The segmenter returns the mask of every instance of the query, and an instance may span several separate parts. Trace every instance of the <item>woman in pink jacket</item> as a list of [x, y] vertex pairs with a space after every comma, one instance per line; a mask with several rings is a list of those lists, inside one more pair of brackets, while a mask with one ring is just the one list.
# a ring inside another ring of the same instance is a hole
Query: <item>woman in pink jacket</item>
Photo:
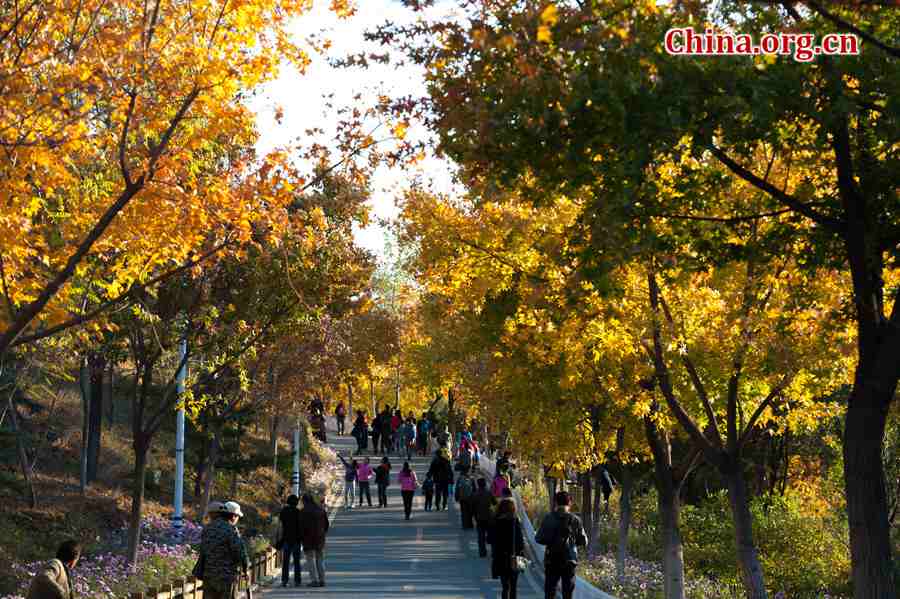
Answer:
[[508, 478], [503, 474], [498, 473], [495, 477], [492, 483], [491, 491], [493, 496], [498, 499], [502, 498], [504, 490], [510, 487]]
[[413, 499], [418, 483], [415, 472], [411, 470], [409, 462], [404, 462], [403, 467], [398, 475], [406, 520], [410, 520]]
[[357, 469], [357, 481], [359, 489], [358, 495], [359, 499], [359, 506], [362, 507], [363, 503], [363, 494], [365, 494], [368, 503], [368, 507], [372, 507], [372, 502], [370, 490], [370, 482], [374, 475], [374, 471], [370, 465], [370, 461], [367, 456], [362, 463], [358, 464]]

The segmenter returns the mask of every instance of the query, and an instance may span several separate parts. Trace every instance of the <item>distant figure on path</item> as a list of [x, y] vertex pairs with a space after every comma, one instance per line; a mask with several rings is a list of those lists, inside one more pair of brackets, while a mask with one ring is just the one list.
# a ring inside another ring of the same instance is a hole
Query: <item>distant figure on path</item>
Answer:
[[352, 510], [355, 500], [355, 489], [357, 478], [357, 474], [358, 464], [356, 460], [347, 461], [342, 455], [338, 454], [339, 458], [345, 467], [344, 485], [344, 507], [348, 510]]
[[286, 505], [279, 514], [280, 523], [277, 546], [283, 551], [282, 568], [282, 587], [287, 587], [289, 582], [291, 567], [291, 561], [293, 558], [294, 572], [294, 583], [297, 587], [301, 586], [302, 573], [301, 558], [300, 517], [300, 511], [297, 507], [299, 503], [299, 498], [293, 494], [288, 497]]
[[501, 579], [502, 591], [501, 599], [517, 599], [517, 583], [519, 574], [514, 562], [516, 556], [524, 556], [524, 538], [521, 525], [516, 515], [515, 503], [510, 500], [505, 500], [500, 503], [491, 533], [492, 557], [492, 577]]
[[358, 411], [356, 420], [355, 420], [353, 429], [351, 433], [357, 442], [357, 455], [361, 455], [367, 449], [368, 443], [368, 423], [362, 411]]
[[204, 560], [203, 579], [203, 591], [204, 599], [237, 599], [240, 578], [246, 576], [249, 569], [249, 560], [245, 546], [236, 527], [237, 522], [243, 515], [239, 503], [228, 501], [221, 505], [215, 519], [204, 528], [201, 535], [200, 554]]
[[326, 587], [325, 578], [324, 555], [326, 536], [329, 529], [329, 521], [326, 511], [315, 502], [311, 495], [306, 494], [302, 496], [303, 508], [299, 513], [301, 539], [308, 566], [311, 582], [306, 586], [311, 587]]
[[575, 572], [578, 560], [577, 547], [586, 547], [587, 537], [580, 519], [569, 512], [571, 497], [564, 491], [559, 491], [555, 497], [556, 511], [547, 514], [543, 519], [535, 539], [537, 543], [545, 546], [545, 599], [555, 599], [557, 585], [562, 584], [563, 599], [572, 599], [575, 587]]
[[428, 512], [432, 511], [434, 492], [434, 482], [432, 477], [429, 473], [422, 485], [422, 490], [424, 498], [424, 511]]
[[376, 411], [375, 415], [371, 423], [371, 430], [372, 450], [373, 454], [377, 454], [381, 453], [379, 444], [382, 432], [382, 414]]
[[475, 528], [473, 520], [473, 516], [471, 500], [475, 492], [475, 482], [471, 477], [468, 469], [464, 469], [456, 482], [454, 498], [459, 504], [461, 517], [461, 525], [462, 529], [471, 529]]
[[341, 436], [345, 435], [346, 408], [345, 407], [343, 401], [340, 401], [337, 406], [335, 412], [336, 421], [337, 425], [337, 433]]
[[370, 482], [374, 476], [374, 471], [370, 465], [370, 460], [367, 456], [362, 463], [357, 466], [357, 482], [359, 487], [358, 494], [359, 506], [362, 507], [363, 503], [363, 496], [364, 493], [369, 507], [372, 507], [372, 504], [370, 488]]
[[382, 455], [388, 455], [391, 451], [391, 447], [393, 442], [392, 423], [392, 415], [389, 407], [385, 406], [381, 416], [381, 433]]
[[80, 559], [82, 549], [81, 544], [74, 540], [67, 540], [58, 547], [55, 559], [51, 560], [43, 569], [38, 572], [32, 580], [26, 595], [26, 599], [73, 599], [74, 595], [70, 573]]
[[435, 508], [437, 511], [448, 509], [449, 489], [454, 480], [453, 469], [449, 457], [449, 452], [446, 448], [442, 448], [436, 454], [430, 466], [428, 473], [434, 480], [436, 497]]
[[499, 499], [503, 496], [504, 490], [510, 488], [509, 481], [507, 475], [501, 474], [497, 474], [493, 480], [491, 490], [492, 494]]
[[375, 470], [375, 480], [378, 492], [378, 500], [380, 508], [385, 508], [388, 506], [387, 499], [387, 489], [390, 483], [391, 464], [387, 456], [383, 457], [380, 465]]
[[401, 488], [401, 493], [403, 500], [405, 519], [410, 521], [413, 500], [416, 489], [418, 485], [418, 481], [415, 472], [411, 470], [409, 462], [405, 462], [398, 477]]
[[479, 553], [480, 557], [487, 557], [487, 537], [494, 520], [494, 507], [498, 500], [491, 494], [487, 488], [487, 484], [484, 478], [477, 479], [477, 489], [471, 499], [472, 510], [474, 514], [477, 528]]
[[417, 434], [415, 421], [411, 416], [401, 427], [400, 432], [402, 444], [405, 448], [407, 460], [412, 459], [412, 455], [415, 451], [416, 439], [416, 434]]

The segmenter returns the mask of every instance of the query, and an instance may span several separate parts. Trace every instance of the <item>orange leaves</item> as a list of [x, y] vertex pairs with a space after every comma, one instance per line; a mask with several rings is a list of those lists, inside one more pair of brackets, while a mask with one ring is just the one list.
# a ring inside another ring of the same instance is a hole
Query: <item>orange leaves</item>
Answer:
[[555, 4], [549, 3], [543, 10], [540, 15], [540, 23], [537, 32], [537, 41], [544, 43], [550, 43], [552, 40], [552, 29], [558, 21], [558, 10]]

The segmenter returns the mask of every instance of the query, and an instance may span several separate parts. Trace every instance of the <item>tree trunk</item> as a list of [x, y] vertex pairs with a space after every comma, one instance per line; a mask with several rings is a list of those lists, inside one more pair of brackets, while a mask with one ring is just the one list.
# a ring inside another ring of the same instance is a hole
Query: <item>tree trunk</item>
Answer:
[[680, 501], [677, 488], [671, 482], [671, 473], [669, 473], [670, 484], [663, 484], [663, 488], [659, 489], [658, 505], [661, 521], [661, 530], [663, 549], [663, 562], [665, 595], [667, 599], [684, 599], [684, 570], [683, 547], [679, 524], [680, 520]]
[[89, 357], [90, 377], [90, 394], [89, 398], [86, 467], [87, 483], [93, 482], [97, 476], [102, 439], [102, 428], [104, 381], [104, 374], [106, 370], [106, 359], [102, 355], [94, 353]]
[[602, 495], [599, 477], [600, 473], [600, 466], [596, 466], [591, 470], [591, 475], [594, 479], [594, 491], [592, 517], [592, 528], [590, 529], [589, 548], [588, 553], [592, 556], [604, 551], [605, 548], [598, 548], [600, 527]]
[[15, 436], [17, 459], [29, 492], [29, 506], [33, 509], [37, 507], [37, 499], [32, 468], [29, 461], [18, 419], [18, 415], [14, 401], [15, 391], [9, 396], [8, 409], [12, 430]]
[[881, 454], [888, 406], [896, 385], [888, 383], [877, 389], [872, 378], [862, 382], [857, 372], [857, 382], [851, 394], [845, 420], [843, 455], [852, 562], [852, 576], [855, 599], [881, 599], [897, 597], [897, 590], [894, 583], [887, 496]]
[[[581, 474], [582, 496], [582, 503], [581, 510], [582, 522], [585, 530], [589, 533], [594, 530], [593, 515], [593, 488], [591, 470]], [[590, 537], [587, 550], [589, 556], [591, 555], [592, 545]]]
[[273, 462], [273, 474], [277, 475], [278, 469], [278, 432], [281, 418], [277, 413], [272, 416], [270, 431], [270, 445]]
[[196, 469], [196, 473], [194, 481], [194, 489], [193, 496], [199, 513], [202, 515], [204, 513], [200, 509], [202, 499], [201, 499], [207, 467], [206, 450], [207, 452], [207, 443], [201, 443], [198, 454], [198, 460]]
[[623, 466], [619, 483], [620, 492], [619, 507], [618, 538], [618, 543], [616, 557], [616, 571], [618, 580], [624, 580], [625, 574], [625, 562], [628, 551], [628, 542], [632, 511], [631, 501], [632, 487], [632, 477], [628, 468]]
[[137, 565], [138, 551], [140, 543], [142, 507], [145, 495], [145, 482], [147, 467], [147, 455], [150, 444], [141, 437], [134, 439], [133, 447], [135, 459], [134, 470], [134, 478], [132, 490], [132, 503], [129, 523], [127, 557], [129, 563]]
[[81, 393], [82, 405], [82, 418], [81, 441], [79, 490], [83, 496], [86, 492], [88, 481], [88, 443], [91, 400], [91, 383], [87, 357], [82, 357], [79, 376], [79, 384]]
[[115, 419], [115, 407], [114, 384], [114, 373], [115, 363], [109, 362], [107, 370], [108, 370], [104, 387], [106, 391], [107, 410], [107, 428], [110, 429], [113, 427]]
[[206, 477], [204, 483], [204, 488], [198, 513], [202, 515], [206, 514], [210, 500], [212, 489], [214, 485], [216, 470], [216, 466], [219, 450], [219, 434], [217, 430], [209, 441], [208, 452], [208, 456], [206, 471]]
[[728, 488], [729, 501], [731, 508], [735, 531], [735, 537], [737, 558], [748, 599], [766, 599], [767, 595], [762, 568], [759, 559], [753, 536], [752, 516], [750, 512], [746, 483], [739, 465], [739, 461], [735, 460], [728, 471], [724, 472]]

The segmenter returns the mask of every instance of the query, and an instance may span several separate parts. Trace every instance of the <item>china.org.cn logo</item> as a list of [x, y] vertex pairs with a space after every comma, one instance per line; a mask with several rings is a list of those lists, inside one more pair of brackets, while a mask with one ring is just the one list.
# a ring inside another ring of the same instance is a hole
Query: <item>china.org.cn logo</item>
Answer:
[[664, 44], [666, 52], [672, 55], [734, 56], [785, 55], [792, 56], [798, 62], [808, 62], [821, 55], [829, 56], [840, 55], [860, 55], [860, 40], [854, 33], [835, 33], [823, 35], [820, 40], [815, 34], [805, 33], [782, 33], [762, 35], [757, 42], [751, 34], [717, 32], [710, 29], [700, 32], [690, 27], [668, 29], [665, 35]]

